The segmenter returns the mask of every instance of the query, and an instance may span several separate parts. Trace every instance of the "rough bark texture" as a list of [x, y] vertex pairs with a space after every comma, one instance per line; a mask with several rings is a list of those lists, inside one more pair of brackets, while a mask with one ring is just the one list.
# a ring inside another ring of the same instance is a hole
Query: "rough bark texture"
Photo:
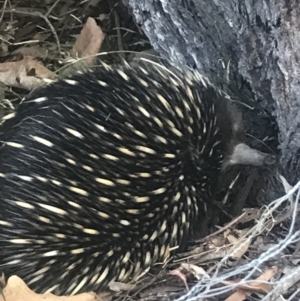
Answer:
[[[136, 20], [148, 37], [155, 50], [177, 67], [183, 68], [187, 65], [196, 68], [216, 85], [226, 87], [237, 100], [254, 108], [252, 110], [243, 105], [247, 132], [262, 140], [267, 136], [276, 138], [279, 142], [280, 162], [286, 176], [290, 184], [294, 184], [300, 179], [299, 160], [300, 134], [298, 130], [300, 126], [300, 115], [299, 106], [300, 88], [299, 79], [300, 71], [299, 58], [300, 36], [300, 7], [297, 1], [281, 0], [263, 0], [259, 1], [249, 0], [174, 0], [170, 1], [162, 0], [123, 0], [126, 6], [131, 9]], [[268, 146], [276, 150], [277, 144], [269, 141]], [[274, 125], [271, 114], [275, 117], [276, 124]], [[276, 131], [278, 125], [278, 137]]]

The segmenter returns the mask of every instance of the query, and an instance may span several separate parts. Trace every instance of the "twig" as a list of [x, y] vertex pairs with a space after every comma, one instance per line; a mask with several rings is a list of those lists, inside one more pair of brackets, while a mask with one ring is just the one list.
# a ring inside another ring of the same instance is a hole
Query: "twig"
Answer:
[[123, 51], [124, 49], [122, 41], [122, 37], [120, 27], [120, 20], [117, 12], [114, 9], [114, 15], [116, 26], [117, 36], [118, 46], [119, 50], [122, 50], [120, 54], [120, 55], [123, 61], [124, 59], [125, 61], [125, 53]]
[[42, 18], [46, 22], [50, 29], [55, 39], [57, 46], [59, 54], [60, 57], [61, 55], [61, 47], [59, 39], [57, 33], [55, 29], [47, 17], [40, 12], [31, 12], [14, 9], [11, 9], [7, 10], [3, 9], [0, 11], [4, 14], [5, 13], [13, 13], [20, 14], [28, 16], [34, 16]]
[[60, 1], [61, 0], [56, 0], [54, 4], [53, 4], [45, 15], [46, 18], [48, 18], [48, 17], [56, 6]]
[[2, 23], [3, 18], [5, 10], [5, 9], [7, 5], [8, 0], [5, 0], [2, 10], [1, 16], [0, 19], [0, 23]]

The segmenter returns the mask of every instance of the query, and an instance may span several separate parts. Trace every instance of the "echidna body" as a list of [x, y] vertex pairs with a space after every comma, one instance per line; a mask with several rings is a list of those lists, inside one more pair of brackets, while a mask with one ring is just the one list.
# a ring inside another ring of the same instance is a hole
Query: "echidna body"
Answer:
[[242, 129], [239, 118], [235, 118], [223, 94], [218, 92], [196, 73], [183, 74], [171, 72], [160, 66], [151, 63], [140, 66], [105, 67], [83, 74], [78, 74], [67, 80], [61, 80], [36, 91], [24, 99], [16, 111], [3, 119], [0, 138], [3, 144], [0, 151], [0, 268], [9, 274], [19, 275], [32, 288], [38, 292], [53, 291], [59, 294], [73, 294], [89, 290], [98, 291], [107, 286], [110, 281], [126, 281], [167, 256], [170, 247], [180, 246], [188, 233], [201, 221], [211, 200], [222, 166], [230, 161]]

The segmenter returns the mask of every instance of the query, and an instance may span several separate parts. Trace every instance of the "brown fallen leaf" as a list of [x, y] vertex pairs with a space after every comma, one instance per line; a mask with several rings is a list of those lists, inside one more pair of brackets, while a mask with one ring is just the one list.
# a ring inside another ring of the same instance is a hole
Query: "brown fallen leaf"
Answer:
[[94, 292], [89, 293], [85, 293], [73, 296], [56, 296], [50, 293], [42, 294], [37, 294], [31, 290], [27, 286], [22, 279], [16, 276], [12, 276], [8, 279], [6, 287], [3, 290], [2, 297], [0, 294], [0, 301], [102, 301]]
[[28, 56], [24, 56], [19, 60], [17, 61], [1, 63], [0, 66], [0, 81], [6, 85], [25, 89], [30, 90], [34, 89], [46, 82], [42, 79], [55, 79], [55, 74], [48, 69], [41, 63], [36, 60], [32, 57]]
[[72, 57], [77, 57], [84, 58], [84, 65], [89, 66], [95, 61], [95, 56], [99, 51], [103, 42], [105, 35], [101, 29], [96, 23], [96, 22], [93, 18], [89, 17], [81, 32], [76, 41], [71, 52]]
[[185, 285], [187, 292], [189, 289], [187, 282], [186, 276], [178, 269], [174, 269], [174, 270], [169, 271], [170, 274], [176, 276], [177, 276], [182, 280]]
[[233, 245], [231, 249], [232, 255], [232, 257], [238, 259], [242, 257], [248, 250], [249, 247], [251, 243], [251, 241], [247, 241], [244, 239], [237, 239], [232, 235], [228, 235], [227, 239], [232, 243], [233, 243]]
[[125, 291], [129, 291], [133, 289], [134, 285], [127, 283], [122, 283], [113, 281], [109, 283], [109, 289], [115, 292]]
[[199, 280], [203, 277], [207, 279], [211, 278], [210, 277], [203, 268], [193, 264], [187, 263], [182, 263], [181, 266], [186, 269], [186, 270], [190, 272]]
[[[269, 293], [272, 289], [273, 288], [271, 284], [265, 283], [255, 282], [251, 282], [253, 283], [241, 284], [238, 286], [237, 291], [227, 298], [225, 301], [242, 301], [246, 299], [248, 295], [249, 295], [254, 292], [263, 293]], [[276, 266], [267, 270], [261, 275], [255, 280], [257, 281], [269, 281], [278, 272], [278, 268]], [[237, 283], [241, 280], [235, 280], [233, 281], [224, 281], [221, 283], [226, 284], [232, 284]]]
[[[253, 292], [262, 293], [267, 293], [271, 291], [272, 290], [272, 286], [270, 284], [264, 283], [243, 283], [245, 284], [240, 284], [238, 287], [239, 290], [245, 290]], [[228, 284], [238, 283], [239, 279], [237, 282], [231, 281], [224, 281], [221, 283]]]
[[48, 50], [44, 48], [37, 45], [33, 45], [35, 46], [20, 47], [12, 52], [13, 55], [18, 54], [22, 54], [20, 55], [26, 56], [43, 59], [46, 59], [48, 54]]
[[226, 244], [226, 240], [223, 236], [219, 235], [217, 235], [217, 236], [210, 239], [211, 244], [215, 247], [221, 247], [225, 245]]

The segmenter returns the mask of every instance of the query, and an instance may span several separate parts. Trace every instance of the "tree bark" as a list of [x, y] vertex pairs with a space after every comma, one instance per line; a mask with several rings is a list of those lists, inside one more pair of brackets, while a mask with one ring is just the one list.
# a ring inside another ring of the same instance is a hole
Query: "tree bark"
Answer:
[[266, 139], [265, 143], [275, 151], [279, 149], [280, 164], [289, 183], [294, 184], [299, 180], [300, 132], [300, 113], [299, 109], [300, 85], [299, 77], [300, 73], [299, 55], [300, 51], [300, 7], [297, 1], [281, 0], [182, 0], [123, 0], [124, 4], [131, 9], [136, 20], [148, 37], [153, 47], [163, 57], [179, 68], [192, 67], [197, 69], [211, 80], [215, 85], [225, 87], [239, 102], [243, 103], [242, 108], [248, 133], [260, 139], [267, 137], [276, 139]]

